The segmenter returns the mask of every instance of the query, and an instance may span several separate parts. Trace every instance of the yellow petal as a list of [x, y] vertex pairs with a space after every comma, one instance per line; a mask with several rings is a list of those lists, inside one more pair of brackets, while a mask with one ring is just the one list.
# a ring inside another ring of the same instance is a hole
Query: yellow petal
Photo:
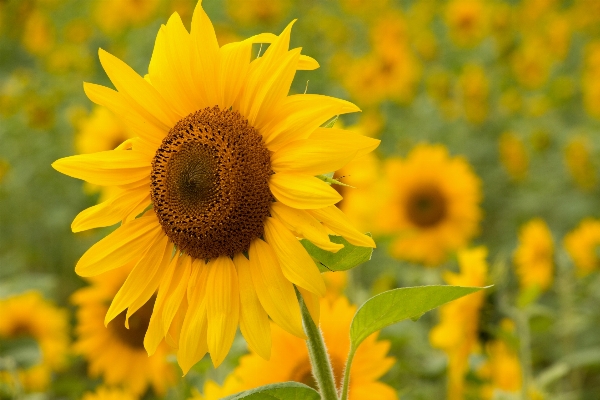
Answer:
[[151, 169], [150, 161], [146, 154], [131, 150], [124, 151], [116, 150], [110, 150], [97, 153], [78, 155], [62, 158], [54, 162], [51, 166], [65, 175], [84, 180], [90, 183], [103, 186], [120, 185], [126, 185], [141, 180], [150, 175]]
[[298, 63], [297, 68], [299, 70], [314, 70], [319, 68], [320, 66], [318, 62], [314, 59], [310, 57], [305, 55], [301, 55]]
[[106, 107], [117, 115], [121, 119], [135, 136], [145, 139], [153, 145], [155, 149], [149, 154], [154, 154], [156, 148], [161, 142], [169, 130], [164, 128], [163, 124], [156, 124], [151, 120], [146, 119], [131, 106], [123, 95], [116, 91], [106, 87], [86, 82], [84, 85], [84, 90], [89, 99], [96, 104]]
[[206, 288], [207, 268], [203, 265], [201, 271], [195, 275], [194, 282], [190, 282], [191, 292], [188, 297], [189, 303], [181, 331], [177, 356], [179, 364], [185, 375], [193, 365], [203, 358], [208, 350], [207, 343], [207, 334], [206, 297], [204, 296]]
[[243, 254], [239, 253], [234, 256], [234, 261], [238, 274], [240, 297], [240, 329], [251, 350], [255, 352], [264, 359], [269, 360], [271, 353], [271, 336], [270, 325], [267, 313], [260, 303], [252, 279], [250, 268], [250, 262]]
[[269, 185], [272, 193], [277, 200], [291, 207], [302, 209], [310, 209], [321, 208], [332, 205], [343, 199], [332, 187], [321, 180], [315, 177], [300, 174], [284, 173], [278, 173], [270, 176]]
[[208, 105], [214, 105], [219, 104], [220, 98], [218, 94], [218, 72], [220, 60], [219, 47], [213, 25], [211, 21], [202, 7], [200, 2], [198, 2], [193, 13], [191, 28], [191, 41], [192, 49], [191, 60], [193, 67], [193, 72], [192, 77], [195, 83], [194, 86], [202, 98], [206, 101]]
[[74, 220], [71, 226], [73, 232], [78, 232], [94, 228], [111, 226], [123, 220], [142, 204], [144, 208], [150, 204], [150, 192], [148, 187], [143, 187], [130, 190], [124, 190], [106, 201], [86, 209], [79, 213]]
[[323, 296], [326, 291], [325, 284], [317, 267], [314, 262], [295, 236], [284, 226], [276, 219], [268, 217], [265, 222], [265, 239], [274, 251], [279, 261], [283, 273], [286, 278], [297, 286], [301, 287], [313, 293]]
[[355, 159], [361, 157], [371, 152], [378, 147], [381, 141], [377, 139], [375, 139], [346, 130], [334, 128], [318, 128], [310, 135], [309, 139], [319, 141], [323, 146], [332, 147], [344, 147], [349, 150], [354, 150], [356, 153]]
[[227, 256], [221, 256], [210, 261], [208, 265], [209, 270], [208, 274], [206, 290], [206, 305], [208, 325], [207, 338], [208, 349], [215, 368], [219, 366], [227, 355], [232, 344], [236, 333], [239, 321], [239, 289], [237, 273], [233, 261]]
[[227, 44], [220, 49], [219, 56], [220, 63], [218, 77], [219, 77], [218, 84], [219, 95], [217, 104], [223, 109], [228, 109], [238, 97], [241, 90], [247, 79], [250, 63], [250, 58], [252, 46], [251, 42], [245, 41]]
[[252, 280], [261, 304], [273, 321], [282, 328], [288, 332], [302, 339], [306, 339], [302, 326], [300, 310], [293, 286], [284, 276], [276, 256], [270, 246], [265, 242], [260, 239], [256, 239], [251, 243], [249, 252], [250, 269], [252, 276]]
[[349, 242], [357, 246], [370, 247], [375, 248], [376, 246], [372, 238], [364, 234], [357, 230], [343, 213], [343, 212], [334, 206], [330, 206], [320, 209], [315, 209], [309, 211], [314, 217], [335, 232], [343, 237]]
[[320, 316], [320, 297], [300, 287], [297, 288], [301, 294], [307, 308], [313, 320], [317, 326], [319, 326]]
[[163, 235], [162, 228], [153, 212], [147, 215], [124, 224], [120, 227], [87, 250], [78, 262], [75, 268], [75, 272], [79, 275], [85, 277], [98, 275], [102, 273], [122, 266], [140, 257], [141, 253], [145, 252], [158, 236]]
[[300, 236], [310, 241], [321, 249], [335, 253], [344, 247], [343, 245], [331, 242], [326, 230], [316, 218], [306, 211], [289, 207], [280, 202], [273, 202], [271, 208], [271, 214], [291, 230]]
[[129, 103], [146, 119], [160, 123], [165, 130], [170, 130], [183, 115], [178, 115], [172, 110], [170, 106], [154, 87], [125, 63], [101, 48], [99, 52], [100, 61], [109, 78], [116, 88], [126, 99], [131, 100]]
[[105, 318], [105, 326], [147, 291], [146, 289], [161, 266], [163, 261], [163, 256], [168, 243], [168, 239], [164, 234], [156, 238], [151, 244], [147, 251], [141, 257], [136, 265], [130, 273], [126, 280], [115, 296], [110, 306]]
[[270, 150], [275, 151], [282, 146], [291, 141], [308, 138], [312, 133], [324, 123], [336, 115], [360, 111], [358, 107], [347, 101], [327, 96], [311, 94], [299, 94], [289, 96], [282, 101], [274, 111], [270, 121], [261, 129], [265, 143]]
[[356, 156], [357, 151], [354, 147], [345, 145], [348, 142], [340, 141], [327, 141], [307, 139], [293, 141], [282, 147], [273, 154], [271, 158], [271, 165], [274, 172], [292, 172], [301, 173], [309, 175], [316, 175], [336, 171], [350, 162]]
[[162, 318], [162, 323], [165, 335], [167, 333], [186, 294], [189, 281], [191, 276], [192, 260], [190, 256], [186, 255], [182, 255], [181, 257], [174, 257], [178, 259], [178, 264], [169, 287], [169, 292], [164, 304]]

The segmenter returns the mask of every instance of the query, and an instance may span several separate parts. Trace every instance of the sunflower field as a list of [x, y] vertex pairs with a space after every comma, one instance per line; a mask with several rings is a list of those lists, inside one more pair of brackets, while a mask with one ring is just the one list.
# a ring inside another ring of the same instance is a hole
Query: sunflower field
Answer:
[[600, 400], [600, 31], [600, 0], [0, 0], [0, 400], [148, 400], [153, 399], [228, 400]]

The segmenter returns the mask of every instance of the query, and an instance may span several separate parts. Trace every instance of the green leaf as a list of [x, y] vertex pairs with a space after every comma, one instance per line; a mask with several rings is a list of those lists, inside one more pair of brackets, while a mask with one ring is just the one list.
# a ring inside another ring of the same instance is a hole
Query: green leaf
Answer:
[[15, 339], [3, 340], [0, 344], [0, 358], [9, 358], [13, 360], [18, 368], [29, 368], [42, 362], [42, 354], [39, 346], [36, 340], [30, 337], [20, 337]]
[[353, 187], [344, 183], [340, 182], [340, 181], [328, 176], [326, 175], [328, 174], [324, 174], [322, 175], [317, 175], [316, 177], [320, 179], [326, 183], [330, 185], [334, 184], [353, 188]]
[[[341, 236], [329, 235], [331, 242], [344, 245], [344, 248], [340, 249], [337, 253], [334, 253], [321, 249], [306, 239], [302, 239], [301, 243], [311, 256], [316, 261], [321, 272], [334, 271], [345, 271], [353, 268], [361, 264], [370, 260], [373, 250], [373, 248], [356, 246], [351, 244]], [[371, 237], [370, 232], [365, 234]]]
[[418, 319], [422, 314], [448, 302], [483, 289], [478, 287], [440, 286], [424, 286], [395, 289], [382, 293], [370, 299], [359, 308], [353, 319], [350, 332], [352, 349], [356, 350], [363, 340], [373, 333], [385, 327], [407, 319]]
[[226, 397], [222, 400], [238, 400], [242, 399], [249, 400], [320, 400], [320, 396], [318, 392], [311, 388], [303, 384], [295, 382], [286, 382], [267, 385]]

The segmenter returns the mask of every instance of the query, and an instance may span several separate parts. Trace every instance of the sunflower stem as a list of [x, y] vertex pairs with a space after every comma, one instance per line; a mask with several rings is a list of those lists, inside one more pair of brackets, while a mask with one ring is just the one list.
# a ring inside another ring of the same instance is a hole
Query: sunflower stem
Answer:
[[307, 308], [301, 295], [298, 293], [304, 329], [307, 336], [307, 346], [313, 374], [319, 390], [322, 400], [338, 400], [333, 371], [325, 343], [321, 332], [314, 322]]
[[352, 363], [355, 352], [354, 348], [351, 348], [350, 352], [347, 359], [344, 372], [343, 384], [341, 394], [341, 400], [347, 400], [348, 396], [349, 389], [350, 373]]

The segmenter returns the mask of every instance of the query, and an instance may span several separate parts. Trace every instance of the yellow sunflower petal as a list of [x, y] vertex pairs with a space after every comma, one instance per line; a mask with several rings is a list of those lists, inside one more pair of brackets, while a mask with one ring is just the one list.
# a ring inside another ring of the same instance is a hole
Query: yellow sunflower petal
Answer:
[[265, 143], [270, 150], [275, 151], [282, 146], [291, 141], [308, 138], [311, 134], [325, 122], [337, 115], [361, 111], [358, 107], [347, 101], [327, 96], [311, 94], [299, 94], [286, 97], [273, 113], [270, 121], [262, 128]]
[[252, 279], [250, 263], [243, 254], [239, 253], [234, 256], [234, 261], [238, 274], [240, 294], [240, 329], [251, 350], [255, 352], [265, 359], [269, 359], [271, 354], [271, 333], [269, 320], [266, 312], [260, 303]]
[[[105, 107], [116, 114], [120, 120], [124, 122], [134, 135], [147, 140], [155, 146], [159, 144], [168, 131], [160, 124], [156, 125], [146, 119], [140, 114], [133, 109], [121, 93], [103, 86], [86, 82], [84, 85], [84, 90], [87, 96], [92, 102]], [[156, 147], [150, 154], [154, 154]]]
[[193, 14], [191, 28], [191, 40], [193, 48], [192, 55], [192, 63], [194, 73], [192, 77], [195, 82], [194, 87], [198, 90], [199, 94], [207, 103], [212, 105], [219, 104], [220, 98], [217, 85], [218, 79], [217, 67], [219, 67], [220, 58], [219, 53], [219, 47], [213, 25], [199, 1], [196, 6]]
[[320, 66], [318, 62], [314, 59], [313, 58], [306, 55], [301, 55], [298, 63], [297, 68], [299, 70], [314, 70], [319, 68]]
[[171, 282], [167, 298], [163, 307], [162, 320], [165, 335], [168, 332], [177, 312], [178, 311], [185, 296], [191, 275], [192, 265], [192, 258], [186, 255], [178, 257], [178, 265]]
[[343, 198], [332, 187], [321, 180], [314, 177], [300, 174], [284, 173], [278, 173], [271, 176], [269, 183], [271, 191], [277, 200], [291, 207], [302, 209], [313, 209], [327, 207], [339, 202]]
[[377, 148], [381, 141], [377, 139], [375, 139], [346, 130], [334, 128], [318, 128], [310, 135], [309, 139], [317, 141], [326, 147], [342, 147], [356, 152], [355, 158], [361, 157], [371, 152]]
[[194, 282], [190, 282], [191, 292], [189, 295], [189, 304], [181, 330], [177, 356], [179, 364], [185, 375], [194, 364], [204, 357], [208, 350], [207, 341], [207, 331], [206, 300], [205, 294], [207, 275], [207, 268], [203, 264], [201, 272], [196, 274]]
[[283, 274], [290, 282], [311, 292], [323, 296], [326, 290], [324, 282], [318, 269], [314, 262], [295, 236], [280, 222], [277, 219], [269, 217], [265, 222], [265, 238], [268, 244], [271, 246], [279, 260]]
[[289, 229], [310, 241], [321, 249], [335, 253], [344, 247], [343, 245], [331, 242], [328, 234], [326, 230], [316, 218], [306, 211], [289, 207], [280, 202], [274, 202], [271, 207], [271, 214], [275, 217]]
[[157, 236], [163, 234], [162, 229], [156, 217], [153, 213], [148, 213], [148, 215], [134, 220], [123, 225], [107, 236], [92, 246], [80, 259], [75, 268], [76, 273], [81, 276], [94, 276], [102, 273], [122, 266], [135, 259], [149, 247]]
[[302, 339], [306, 339], [302, 326], [300, 310], [293, 286], [284, 276], [279, 265], [277, 258], [270, 246], [265, 242], [260, 239], [256, 239], [251, 243], [249, 252], [250, 258], [250, 270], [252, 274], [252, 278], [260, 303], [274, 322], [288, 332]]
[[182, 116], [176, 114], [165, 100], [152, 85], [139, 75], [130, 67], [125, 63], [101, 48], [99, 52], [100, 61], [109, 78], [119, 92], [127, 98], [133, 100], [129, 103], [133, 106], [137, 105], [136, 110], [149, 120], [157, 120], [166, 130], [170, 130]]
[[372, 238], [364, 234], [357, 230], [343, 213], [336, 206], [331, 206], [320, 209], [316, 209], [308, 211], [318, 220], [335, 232], [343, 237], [349, 242], [357, 246], [370, 247], [375, 248], [376, 246]]
[[218, 103], [220, 107], [225, 109], [230, 107], [237, 98], [242, 88], [248, 74], [250, 65], [250, 58], [252, 46], [251, 42], [245, 41], [227, 44], [220, 49], [219, 58], [220, 60], [218, 78], [218, 84], [219, 92]]
[[150, 174], [151, 167], [150, 162], [146, 154], [132, 150], [124, 151], [110, 150], [96, 153], [72, 156], [59, 159], [52, 164], [53, 168], [66, 175], [83, 180], [90, 183], [103, 186], [120, 185], [124, 185], [144, 179]]
[[144, 294], [153, 277], [159, 272], [168, 243], [168, 238], [164, 235], [160, 235], [153, 241], [148, 249], [140, 259], [127, 278], [123, 285], [115, 296], [110, 306], [105, 318], [105, 325], [106, 325]]
[[86, 209], [79, 213], [74, 220], [71, 226], [73, 232], [78, 232], [94, 228], [111, 226], [123, 220], [141, 204], [145, 206], [150, 205], [150, 194], [147, 187], [142, 187], [131, 190], [127, 190], [120, 193], [104, 202]]
[[300, 287], [297, 288], [301, 294], [307, 308], [313, 320], [317, 326], [319, 325], [320, 315], [320, 297], [309, 291]]
[[208, 274], [206, 290], [206, 305], [208, 325], [207, 336], [207, 341], [209, 352], [215, 368], [220, 365], [229, 351], [233, 342], [239, 321], [239, 289], [237, 272], [234, 264], [229, 256], [221, 256], [208, 263], [209, 270]]
[[339, 170], [357, 156], [357, 150], [346, 141], [328, 141], [308, 139], [303, 139], [291, 142], [277, 150], [271, 157], [271, 165], [274, 172], [284, 172], [301, 173], [309, 175], [317, 175]]

